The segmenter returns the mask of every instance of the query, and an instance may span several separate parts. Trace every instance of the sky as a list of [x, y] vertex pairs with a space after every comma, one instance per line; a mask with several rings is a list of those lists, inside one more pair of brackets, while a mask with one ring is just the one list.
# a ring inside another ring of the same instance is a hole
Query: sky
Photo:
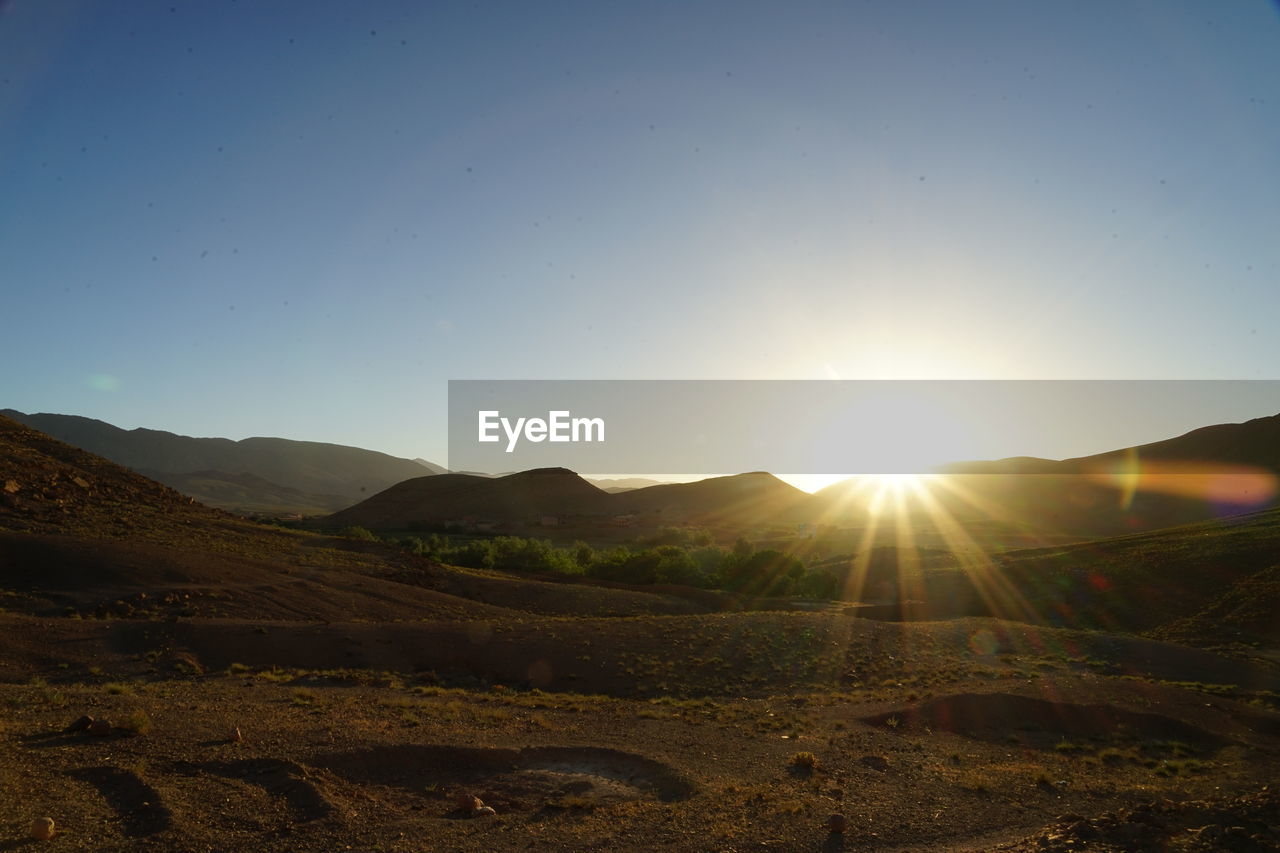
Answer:
[[[357, 445], [408, 457], [444, 458], [448, 379], [1276, 379], [1280, 342], [1280, 8], [1269, 2], [664, 2], [498, 3], [11, 0], [0, 4], [0, 293], [6, 357], [0, 371], [0, 407], [74, 414], [195, 435], [270, 435]], [[1069, 456], [1063, 447], [1028, 447], [1017, 452]]]

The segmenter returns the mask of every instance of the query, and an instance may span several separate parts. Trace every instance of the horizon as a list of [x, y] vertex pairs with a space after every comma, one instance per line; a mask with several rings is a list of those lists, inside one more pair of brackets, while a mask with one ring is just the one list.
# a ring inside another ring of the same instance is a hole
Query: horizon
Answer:
[[[0, 11], [0, 250], [7, 259], [11, 351], [28, 355], [0, 384], [4, 405], [190, 434], [290, 436], [433, 460], [445, 458], [445, 383], [452, 378], [1001, 379], [1265, 379], [1280, 350], [1260, 319], [1280, 314], [1276, 137], [1280, 137], [1280, 10], [1273, 4], [1062, 7], [1013, 3], [773, 7], [722, 3], [611, 9], [571, 2], [551, 11], [499, 3], [498, 14], [393, 3], [311, 3], [306, 15], [250, 4], [18, 3]], [[1240, 417], [1222, 408], [1129, 436], [1080, 424], [1080, 447], [1010, 447], [1010, 455], [1077, 455]]]
[[[730, 472], [705, 474], [608, 473], [594, 473], [565, 468], [577, 476], [593, 482], [631, 479], [650, 480], [659, 485], [688, 483], [747, 474], [767, 474], [810, 495], [837, 483], [857, 479], [879, 481], [881, 488], [900, 489], [905, 486], [914, 488], [948, 476], [937, 469], [951, 464], [1026, 458], [1056, 461], [1073, 457], [1062, 457], [1017, 455], [985, 459], [971, 458], [946, 460], [934, 469], [915, 474], [879, 474], [873, 473], [789, 474], [758, 468]], [[149, 426], [127, 427], [92, 418], [127, 432], [137, 429], [162, 432], [194, 439], [226, 439], [237, 442], [255, 438], [267, 438], [312, 443], [335, 444], [331, 442], [313, 442], [309, 439], [283, 436], [250, 435], [239, 438], [227, 436], [193, 436]], [[443, 473], [462, 474], [491, 478], [498, 478], [538, 468], [486, 472], [471, 470], [455, 470], [446, 468]], [[25, 415], [43, 415], [87, 417], [70, 413], [22, 412], [10, 406], [2, 406], [0, 410], [9, 409]], [[420, 457], [396, 457], [408, 461], [429, 463], [443, 468], [437, 461]], [[387, 452], [377, 448], [348, 445], [336, 445], [383, 453]], [[1149, 443], [1180, 437], [1183, 433], [1152, 438]], [[1104, 447], [1099, 453], [1121, 450], [1134, 445]], [[1247, 419], [1251, 420], [1280, 417], [1280, 411]], [[1226, 424], [1200, 424], [1187, 432], [1204, 427]]]

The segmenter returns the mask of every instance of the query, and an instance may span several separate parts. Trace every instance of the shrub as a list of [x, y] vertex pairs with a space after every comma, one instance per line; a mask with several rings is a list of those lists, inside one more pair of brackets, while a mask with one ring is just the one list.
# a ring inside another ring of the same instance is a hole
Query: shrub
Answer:
[[803, 563], [797, 558], [772, 549], [761, 550], [744, 557], [740, 547], [736, 546], [734, 551], [721, 567], [722, 586], [726, 589], [762, 596], [783, 596], [791, 594], [797, 581], [804, 573]]
[[152, 720], [145, 710], [138, 709], [134, 711], [119, 724], [119, 728], [134, 734], [140, 735], [149, 733], [153, 726]]
[[338, 535], [348, 538], [364, 541], [378, 541], [378, 537], [365, 527], [356, 525], [343, 528]]

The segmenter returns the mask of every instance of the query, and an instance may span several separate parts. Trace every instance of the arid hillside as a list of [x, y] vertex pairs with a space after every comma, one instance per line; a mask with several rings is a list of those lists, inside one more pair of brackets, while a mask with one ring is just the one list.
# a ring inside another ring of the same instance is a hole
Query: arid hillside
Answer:
[[153, 429], [125, 430], [96, 419], [57, 414], [30, 414], [4, 409], [0, 414], [67, 443], [164, 482], [208, 504], [237, 511], [296, 512], [329, 512], [349, 505], [403, 480], [443, 470], [425, 461], [403, 459], [365, 449], [325, 443], [261, 437], [234, 441], [223, 438], [196, 438]]

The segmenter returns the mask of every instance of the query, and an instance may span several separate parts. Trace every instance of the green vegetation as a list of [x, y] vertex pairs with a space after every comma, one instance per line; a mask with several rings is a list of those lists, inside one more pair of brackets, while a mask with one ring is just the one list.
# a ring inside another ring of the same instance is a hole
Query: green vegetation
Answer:
[[152, 720], [145, 710], [137, 709], [132, 712], [119, 724], [119, 728], [130, 733], [140, 735], [149, 733], [153, 726]]
[[348, 538], [364, 541], [378, 541], [378, 537], [372, 532], [366, 528], [361, 526], [349, 526], [339, 531], [339, 535]]
[[837, 577], [826, 570], [809, 570], [799, 558], [773, 549], [756, 550], [746, 539], [739, 539], [731, 549], [713, 544], [709, 533], [701, 528], [663, 528], [653, 535], [639, 540], [629, 547], [597, 548], [580, 541], [563, 548], [546, 539], [500, 536], [489, 538], [453, 538], [437, 533], [400, 539], [397, 544], [421, 556], [464, 567], [581, 575], [602, 580], [638, 585], [677, 584], [705, 589], [719, 589], [755, 596], [780, 596], [801, 595], [814, 598], [831, 598], [838, 589]]

